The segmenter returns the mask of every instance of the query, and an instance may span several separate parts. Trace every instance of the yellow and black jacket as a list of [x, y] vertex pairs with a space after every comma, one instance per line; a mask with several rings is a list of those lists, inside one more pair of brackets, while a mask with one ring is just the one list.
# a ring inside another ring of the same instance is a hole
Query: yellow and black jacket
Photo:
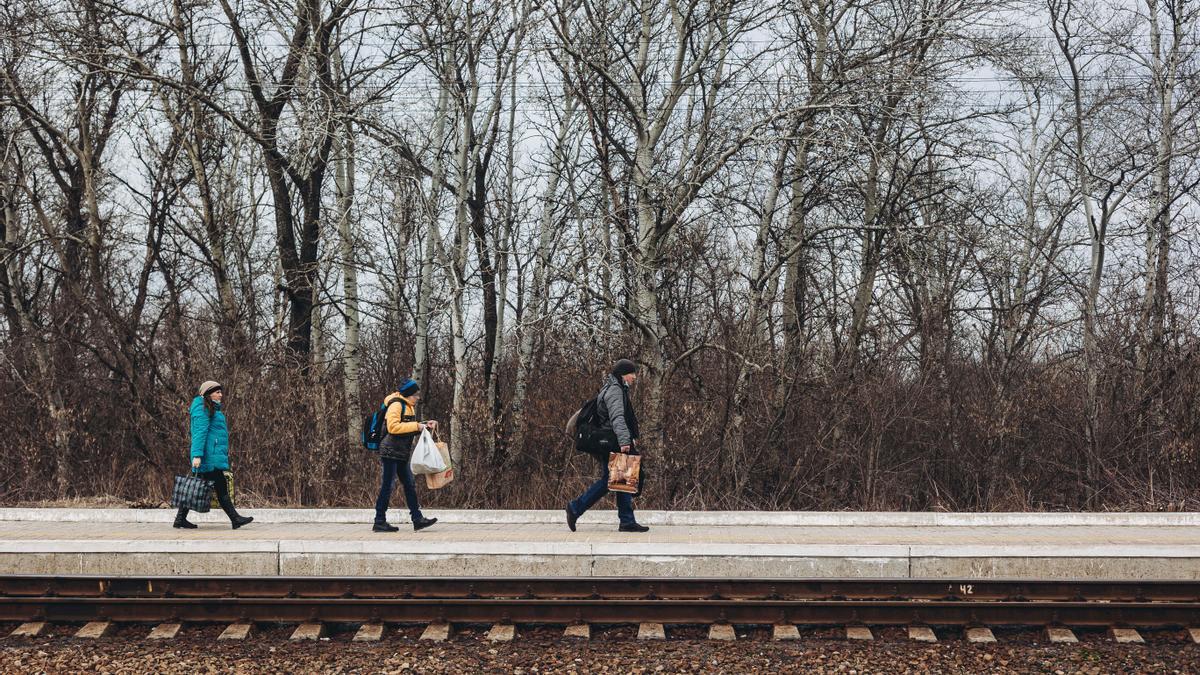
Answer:
[[420, 423], [417, 417], [414, 402], [397, 392], [393, 392], [383, 401], [386, 407], [385, 424], [387, 433], [379, 445], [381, 458], [406, 460], [410, 457], [414, 441], [421, 431]]

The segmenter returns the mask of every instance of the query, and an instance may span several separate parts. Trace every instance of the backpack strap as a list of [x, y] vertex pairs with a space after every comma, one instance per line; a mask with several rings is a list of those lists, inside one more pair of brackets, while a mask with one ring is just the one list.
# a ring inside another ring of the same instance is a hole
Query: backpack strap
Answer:
[[[397, 397], [389, 402], [385, 401], [381, 406], [385, 416], [391, 405], [398, 403], [402, 404], [401, 416], [403, 420], [406, 408], [406, 401], [401, 397]], [[385, 434], [387, 433], [386, 420], [385, 418], [384, 427]]]
[[[604, 395], [609, 387], [614, 386], [613, 383], [606, 381], [599, 392], [596, 396], [597, 406], [597, 413], [599, 413], [601, 403], [604, 402]], [[611, 412], [608, 408], [606, 402], [604, 407], [605, 417], [604, 423], [611, 424]]]

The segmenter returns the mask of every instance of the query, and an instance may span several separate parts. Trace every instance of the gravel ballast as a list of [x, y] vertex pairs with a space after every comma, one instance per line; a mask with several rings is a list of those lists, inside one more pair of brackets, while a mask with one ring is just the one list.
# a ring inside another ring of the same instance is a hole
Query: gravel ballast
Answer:
[[1169, 673], [1200, 672], [1200, 647], [1184, 641], [1182, 631], [1163, 631], [1147, 634], [1147, 645], [1117, 645], [1103, 639], [1103, 633], [1085, 633], [1077, 645], [1048, 645], [1034, 631], [1001, 633], [997, 645], [968, 645], [952, 632], [938, 632], [943, 642], [926, 644], [893, 638], [893, 631], [884, 631], [874, 643], [859, 643], [808, 634], [798, 641], [772, 642], [755, 629], [738, 629], [739, 641], [717, 643], [695, 637], [685, 628], [675, 629], [667, 642], [637, 642], [628, 626], [598, 628], [589, 642], [562, 639], [561, 628], [523, 626], [515, 643], [494, 644], [486, 640], [487, 626], [461, 628], [448, 643], [420, 643], [418, 627], [389, 627], [380, 643], [352, 643], [353, 630], [339, 630], [323, 641], [300, 644], [288, 641], [292, 626], [264, 626], [245, 643], [216, 643], [217, 626], [185, 626], [177, 639], [160, 643], [144, 640], [150, 626], [124, 626], [112, 637], [90, 642], [69, 638], [70, 630], [55, 630], [53, 638], [0, 639], [0, 673], [29, 673], [239, 673], [513, 673], [524, 675], [547, 673], [773, 673], [777, 672], [886, 673], [1030, 672], [1045, 673]]

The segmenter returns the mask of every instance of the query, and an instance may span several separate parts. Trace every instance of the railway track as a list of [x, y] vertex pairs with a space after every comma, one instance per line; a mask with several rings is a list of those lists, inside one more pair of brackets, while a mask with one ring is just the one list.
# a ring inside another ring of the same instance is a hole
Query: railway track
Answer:
[[641, 623], [678, 624], [946, 626], [1118, 626], [1156, 628], [1200, 626], [1200, 582], [1107, 581], [905, 580], [792, 580], [569, 578], [373, 578], [6, 576], [0, 577], [0, 621], [41, 622], [178, 622], [385, 623], [608, 624]]

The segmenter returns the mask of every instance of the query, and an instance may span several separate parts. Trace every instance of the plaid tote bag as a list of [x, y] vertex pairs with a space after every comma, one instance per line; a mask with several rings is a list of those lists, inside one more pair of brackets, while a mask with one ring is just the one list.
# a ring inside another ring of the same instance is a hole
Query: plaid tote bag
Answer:
[[208, 512], [210, 508], [210, 492], [213, 488], [211, 482], [194, 475], [176, 476], [171, 503], [174, 508], [185, 508], [202, 513]]

